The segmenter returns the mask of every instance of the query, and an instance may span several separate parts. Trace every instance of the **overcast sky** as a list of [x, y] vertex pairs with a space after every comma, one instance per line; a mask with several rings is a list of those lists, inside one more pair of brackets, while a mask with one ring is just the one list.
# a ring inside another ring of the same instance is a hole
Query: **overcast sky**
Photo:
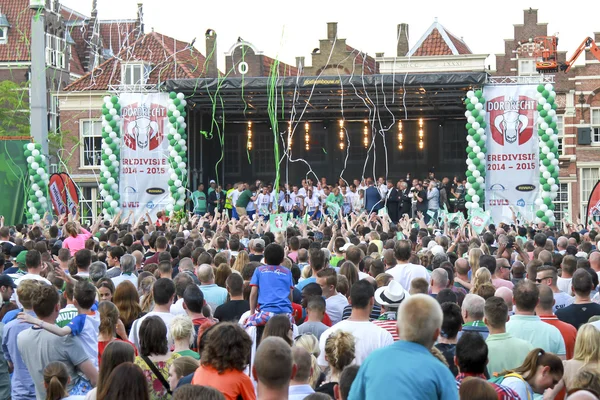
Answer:
[[[512, 0], [489, 2], [463, 2], [434, 0], [426, 1], [392, 1], [374, 0], [359, 2], [324, 0], [285, 1], [263, 0], [252, 2], [237, 0], [224, 1], [190, 0], [98, 0], [98, 14], [100, 19], [135, 18], [138, 1], [144, 3], [144, 20], [146, 32], [156, 31], [186, 42], [196, 39], [195, 46], [205, 55], [204, 33], [210, 28], [218, 33], [217, 49], [220, 69], [224, 67], [224, 54], [240, 37], [254, 45], [268, 55], [295, 65], [295, 56], [306, 56], [307, 66], [311, 63], [310, 52], [319, 45], [319, 39], [326, 38], [326, 22], [338, 22], [338, 38], [347, 38], [347, 43], [374, 56], [377, 51], [393, 57], [396, 53], [396, 25], [405, 22], [410, 26], [410, 46], [414, 45], [436, 18], [446, 29], [464, 40], [474, 53], [483, 54], [504, 53], [504, 39], [513, 38], [513, 24], [523, 24], [523, 8], [538, 8], [538, 22], [548, 23], [548, 34], [560, 33], [559, 50], [564, 50], [571, 54], [584, 38], [600, 30], [599, 5], [595, 0], [573, 0], [566, 2], [531, 0], [527, 2]], [[67, 6], [89, 16], [92, 0], [60, 0]], [[494, 66], [494, 57], [487, 61]], [[583, 54], [578, 63], [583, 61]]]

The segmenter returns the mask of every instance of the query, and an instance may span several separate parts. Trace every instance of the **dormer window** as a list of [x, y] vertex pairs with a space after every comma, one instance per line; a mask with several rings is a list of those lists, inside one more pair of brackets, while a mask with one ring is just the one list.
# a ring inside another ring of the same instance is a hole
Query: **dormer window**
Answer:
[[0, 12], [0, 44], [6, 44], [8, 40], [8, 30], [10, 27], [10, 25], [6, 16]]
[[128, 86], [135, 86], [144, 85], [147, 83], [151, 67], [149, 64], [138, 62], [140, 63], [124, 63], [122, 66], [122, 84]]

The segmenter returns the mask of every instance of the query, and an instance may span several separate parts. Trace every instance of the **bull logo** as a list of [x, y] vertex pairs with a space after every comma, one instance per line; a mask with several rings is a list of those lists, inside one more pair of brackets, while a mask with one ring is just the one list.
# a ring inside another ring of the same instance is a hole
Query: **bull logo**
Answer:
[[158, 148], [162, 142], [164, 137], [164, 123], [167, 113], [166, 108], [158, 104], [154, 104], [147, 105], [143, 103], [134, 103], [122, 109], [122, 115], [124, 122], [123, 131], [124, 135], [124, 144], [132, 150], [154, 150]]
[[161, 133], [159, 133], [159, 127], [157, 121], [152, 121], [148, 118], [144, 117], [140, 117], [137, 119], [129, 122], [127, 129], [127, 133], [129, 137], [135, 139], [136, 149], [143, 149], [147, 148], [151, 140]]
[[535, 100], [525, 96], [520, 96], [517, 98], [499, 96], [487, 102], [492, 139], [499, 145], [510, 144], [524, 145], [533, 137]]

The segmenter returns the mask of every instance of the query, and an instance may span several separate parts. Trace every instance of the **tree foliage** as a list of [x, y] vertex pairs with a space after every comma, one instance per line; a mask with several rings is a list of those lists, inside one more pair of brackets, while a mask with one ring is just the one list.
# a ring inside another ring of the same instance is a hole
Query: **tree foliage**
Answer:
[[30, 116], [29, 105], [26, 100], [28, 96], [27, 84], [20, 85], [11, 81], [0, 81], [0, 136], [30, 136]]

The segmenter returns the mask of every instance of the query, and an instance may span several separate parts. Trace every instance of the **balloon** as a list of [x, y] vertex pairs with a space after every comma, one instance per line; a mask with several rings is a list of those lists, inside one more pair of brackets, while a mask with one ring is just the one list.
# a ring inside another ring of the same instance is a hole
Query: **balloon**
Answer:
[[540, 210], [544, 212], [548, 210], [548, 206], [546, 204], [542, 204], [541, 206], [540, 204]]
[[473, 197], [472, 195], [472, 201], [475, 203], [479, 203], [480, 197], [478, 195], [474, 195]]
[[541, 218], [545, 215], [545, 212], [541, 210], [538, 210], [536, 213], [536, 217]]
[[546, 217], [551, 217], [553, 215], [553, 211], [549, 209], [549, 211], [548, 209], [545, 213]]
[[473, 122], [472, 125], [473, 128], [477, 130], [478, 129], [479, 129], [481, 125], [480, 124], [479, 122]]
[[536, 206], [540, 206], [540, 205], [545, 202], [540, 198], [537, 198], [534, 203], [535, 203]]
[[473, 176], [476, 177], [476, 178], [481, 176], [481, 174], [479, 170], [475, 169], [473, 172]]

